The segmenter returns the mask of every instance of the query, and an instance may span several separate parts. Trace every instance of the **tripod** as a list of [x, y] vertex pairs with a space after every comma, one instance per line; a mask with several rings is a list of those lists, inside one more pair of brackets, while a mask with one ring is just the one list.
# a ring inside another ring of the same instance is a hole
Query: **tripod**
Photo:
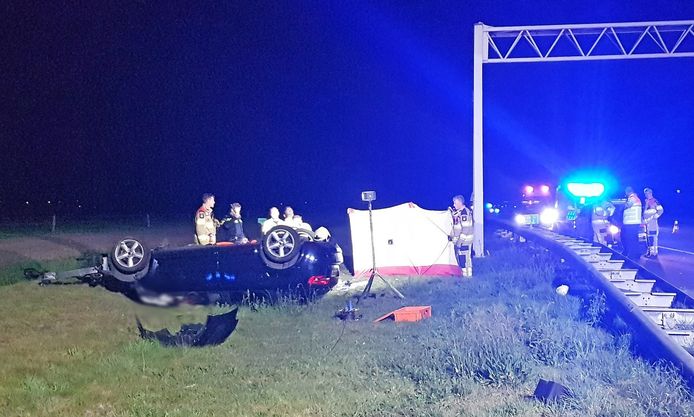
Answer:
[[372, 251], [372, 267], [370, 276], [366, 286], [356, 302], [359, 303], [363, 298], [369, 294], [375, 277], [379, 277], [396, 295], [399, 299], [405, 299], [404, 295], [400, 292], [385, 279], [381, 274], [377, 272], [376, 265], [375, 249], [373, 227], [372, 205], [372, 201], [368, 201], [369, 219], [371, 241]]

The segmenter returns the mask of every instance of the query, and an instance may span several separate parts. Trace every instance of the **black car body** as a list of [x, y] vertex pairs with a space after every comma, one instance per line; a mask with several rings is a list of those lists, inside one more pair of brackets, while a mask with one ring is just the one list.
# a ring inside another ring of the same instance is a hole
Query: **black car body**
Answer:
[[117, 243], [109, 254], [105, 275], [110, 276], [123, 289], [149, 293], [174, 294], [197, 292], [202, 293], [228, 292], [235, 293], [304, 289], [327, 291], [337, 283], [340, 267], [343, 260], [342, 252], [338, 245], [329, 241], [318, 241], [311, 232], [297, 231], [287, 226], [277, 226], [269, 231], [260, 241], [241, 244], [222, 242], [215, 245], [194, 245], [172, 248], [156, 248], [149, 251], [138, 239], [126, 238]]

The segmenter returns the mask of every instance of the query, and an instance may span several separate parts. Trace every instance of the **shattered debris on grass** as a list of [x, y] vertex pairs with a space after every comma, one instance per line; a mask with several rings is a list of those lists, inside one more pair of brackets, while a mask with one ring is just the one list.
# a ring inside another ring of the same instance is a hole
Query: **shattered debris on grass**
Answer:
[[183, 324], [177, 333], [173, 334], [167, 329], [162, 329], [155, 331], [148, 330], [144, 328], [139, 318], [137, 318], [137, 323], [140, 335], [143, 339], [158, 341], [162, 346], [173, 347], [197, 347], [218, 345], [222, 343], [229, 337], [236, 327], [238, 323], [237, 315], [238, 307], [227, 313], [219, 315], [208, 315], [205, 324], [199, 323], [193, 323]]

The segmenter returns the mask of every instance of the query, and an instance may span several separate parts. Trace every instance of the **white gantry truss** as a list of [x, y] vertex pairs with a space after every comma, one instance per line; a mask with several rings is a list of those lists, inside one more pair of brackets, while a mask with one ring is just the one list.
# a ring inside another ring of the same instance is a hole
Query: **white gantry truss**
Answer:
[[482, 82], [483, 64], [603, 60], [659, 58], [694, 57], [694, 20], [684, 21], [643, 22], [592, 24], [493, 27], [480, 23], [475, 25], [473, 93], [473, 183], [475, 227], [474, 248], [477, 256], [484, 256], [483, 134], [483, 86]]

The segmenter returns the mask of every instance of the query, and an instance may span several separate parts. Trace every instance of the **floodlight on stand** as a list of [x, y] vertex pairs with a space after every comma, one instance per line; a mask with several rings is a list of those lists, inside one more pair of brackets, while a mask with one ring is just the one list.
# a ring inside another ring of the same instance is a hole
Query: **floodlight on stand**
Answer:
[[371, 202], [376, 200], [376, 192], [374, 191], [364, 191], [361, 193], [361, 197], [362, 201], [367, 202]]
[[370, 291], [375, 277], [378, 276], [399, 298], [404, 299], [404, 295], [399, 291], [379, 273], [377, 272], [376, 265], [376, 261], [373, 225], [372, 202], [376, 200], [376, 191], [363, 191], [361, 194], [362, 201], [368, 202], [369, 220], [372, 255], [372, 266], [371, 273], [366, 286], [356, 302], [359, 303]]

